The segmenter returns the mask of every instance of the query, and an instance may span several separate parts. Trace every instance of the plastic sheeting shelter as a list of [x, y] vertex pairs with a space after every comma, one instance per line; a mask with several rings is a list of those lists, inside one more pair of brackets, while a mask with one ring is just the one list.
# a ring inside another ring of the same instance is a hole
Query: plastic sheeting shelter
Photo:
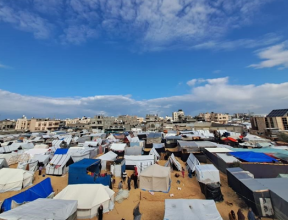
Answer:
[[19, 162], [17, 168], [17, 169], [21, 169], [29, 171], [34, 172], [38, 169], [38, 161], [33, 159], [30, 159], [30, 160], [23, 162]]
[[147, 190], [160, 191], [167, 192], [169, 189], [171, 179], [170, 172], [170, 168], [161, 166], [154, 164], [144, 170], [140, 173], [140, 188], [143, 189]]
[[54, 155], [61, 154], [59, 155], [67, 154], [67, 153], [69, 149], [67, 148], [59, 148], [55, 151]]
[[58, 220], [77, 220], [77, 200], [65, 200], [47, 199], [43, 199], [41, 198], [23, 205], [16, 208], [7, 212], [0, 214], [0, 220], [9, 220], [13, 219], [22, 220], [45, 220], [49, 219]]
[[120, 159], [115, 160], [113, 165], [111, 164], [110, 170], [115, 177], [121, 177], [123, 172], [126, 170], [125, 159], [120, 158]]
[[101, 184], [77, 184], [73, 185], [69, 185], [66, 187], [54, 197], [54, 199], [71, 200], [78, 200], [77, 213], [77, 218], [80, 219], [92, 218], [96, 216], [98, 208], [102, 203], [104, 213], [114, 208], [114, 196], [115, 192], [108, 187]]
[[222, 220], [222, 218], [217, 209], [215, 202], [212, 200], [189, 199], [165, 199], [165, 211], [164, 220], [192, 220], [190, 219], [197, 220]]
[[53, 193], [53, 189], [51, 183], [51, 179], [49, 178], [47, 178], [42, 181], [34, 186], [16, 195], [6, 199], [3, 202], [1, 208], [3, 211], [7, 211], [13, 208], [12, 206], [13, 202], [16, 202], [18, 206], [24, 203], [33, 201], [39, 198], [46, 198]]
[[35, 155], [33, 158], [33, 159], [38, 161], [38, 165], [42, 164], [43, 165], [46, 167], [47, 163], [48, 164], [50, 157], [49, 155]]
[[9, 167], [7, 162], [5, 158], [0, 158], [0, 169]]
[[220, 184], [220, 178], [219, 171], [214, 165], [210, 164], [205, 164], [207, 165], [196, 165], [195, 169], [196, 171], [196, 175], [198, 182], [207, 183], [215, 183], [219, 182]]
[[188, 158], [187, 161], [187, 163], [191, 171], [194, 172], [196, 168], [196, 165], [200, 165], [200, 163], [196, 157], [191, 153]]
[[278, 162], [277, 160], [263, 153], [256, 153], [252, 151], [248, 152], [230, 152], [231, 155], [237, 158], [247, 162]]
[[73, 161], [70, 155], [66, 154], [56, 154], [49, 163], [46, 167], [46, 174], [49, 175], [61, 175], [66, 174], [68, 170], [68, 166], [71, 164], [73, 164]]
[[107, 169], [107, 161], [115, 161], [117, 157], [117, 154], [111, 151], [108, 152], [101, 156], [96, 159], [100, 159], [101, 161], [102, 169], [105, 170]]
[[105, 177], [100, 177], [98, 176], [100, 172], [100, 165], [101, 161], [98, 159], [86, 159], [86, 158], [69, 166], [69, 169], [68, 184], [88, 184], [99, 183], [108, 186], [110, 185], [111, 179], [110, 174]]
[[125, 150], [125, 155], [141, 155], [142, 153], [142, 147], [126, 147]]
[[165, 166], [168, 167], [168, 166], [174, 169], [174, 168], [179, 171], [181, 171], [182, 166], [181, 165], [177, 160], [174, 155], [173, 152], [170, 157], [169, 157], [167, 162], [166, 162]]
[[126, 168], [128, 170], [134, 170], [134, 167], [137, 166], [139, 172], [143, 172], [141, 171], [152, 165], [155, 163], [155, 159], [154, 155], [150, 155], [136, 156], [128, 156], [126, 155], [124, 156]]
[[162, 134], [160, 133], [150, 133], [147, 135], [147, 139], [146, 143], [149, 144], [157, 143], [161, 143], [162, 139]]
[[20, 169], [6, 168], [2, 168], [0, 171], [0, 193], [10, 191], [17, 191], [28, 186], [32, 185], [33, 178], [33, 174], [27, 171]]

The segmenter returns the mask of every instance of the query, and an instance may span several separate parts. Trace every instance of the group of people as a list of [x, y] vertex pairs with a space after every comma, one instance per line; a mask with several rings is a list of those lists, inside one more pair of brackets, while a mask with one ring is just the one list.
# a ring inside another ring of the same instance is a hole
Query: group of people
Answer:
[[[237, 213], [237, 218], [235, 213], [232, 209], [231, 212], [229, 214], [229, 220], [244, 220], [246, 219], [244, 214], [243, 213], [241, 209], [239, 209]], [[253, 212], [251, 208], [250, 207], [248, 212], [247, 219], [250, 220], [259, 220], [262, 218], [256, 218], [254, 213]]]
[[[133, 174], [130, 176], [127, 175], [126, 171], [125, 170], [122, 174], [122, 179], [119, 183], [118, 185], [118, 189], [123, 189], [123, 184], [125, 184], [126, 183], [126, 179], [127, 179], [127, 183], [127, 187], [130, 192], [131, 188], [131, 181], [133, 181], [134, 187], [136, 190], [138, 187], [138, 173], [136, 169]], [[113, 185], [115, 182], [115, 177], [111, 177], [113, 178]], [[128, 178], [126, 177], [128, 176], [129, 177]]]

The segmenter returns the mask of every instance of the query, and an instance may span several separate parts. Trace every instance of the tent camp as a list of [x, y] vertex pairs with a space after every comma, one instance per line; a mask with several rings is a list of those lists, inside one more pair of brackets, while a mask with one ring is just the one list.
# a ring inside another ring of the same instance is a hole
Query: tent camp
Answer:
[[22, 192], [4, 200], [1, 206], [1, 210], [6, 211], [8, 211], [12, 209], [25, 203], [33, 201], [39, 198], [46, 198], [52, 195], [53, 193], [53, 189], [51, 183], [51, 179], [49, 178], [44, 179], [44, 180], [28, 189]]
[[5, 158], [0, 158], [0, 169], [4, 168], [9, 167], [7, 162]]
[[136, 156], [130, 156], [126, 155], [124, 156], [126, 168], [128, 170], [134, 170], [134, 167], [137, 166], [139, 172], [143, 172], [141, 171], [152, 165], [155, 163], [155, 159], [154, 155], [150, 155]]
[[170, 169], [169, 167], [165, 167], [155, 164], [150, 166], [144, 170], [140, 173], [140, 188], [145, 190], [160, 191], [165, 192], [169, 191], [171, 179], [170, 173]]
[[76, 184], [74, 185], [69, 185], [66, 187], [54, 197], [54, 199], [71, 200], [78, 200], [77, 213], [77, 218], [79, 219], [92, 218], [96, 216], [98, 207], [102, 204], [104, 213], [109, 211], [114, 208], [114, 196], [115, 192], [108, 187], [101, 184]]
[[105, 154], [97, 158], [98, 159], [102, 160], [101, 161], [102, 168], [103, 170], [110, 169], [107, 167], [107, 163], [108, 161], [110, 162], [115, 161], [117, 157], [117, 154], [111, 151], [110, 151]]
[[165, 199], [165, 211], [164, 220], [192, 220], [190, 219], [197, 220], [222, 220], [222, 218], [217, 209], [215, 202], [212, 200], [189, 199]]
[[68, 166], [74, 163], [70, 155], [66, 154], [55, 154], [52, 159], [48, 164], [46, 167], [46, 174], [49, 175], [61, 175], [66, 174], [68, 170]]
[[0, 193], [2, 192], [13, 191], [17, 191], [28, 186], [32, 185], [33, 178], [33, 174], [27, 171], [20, 169], [6, 168], [2, 168], [0, 171]]
[[77, 200], [64, 200], [48, 199], [44, 199], [40, 198], [36, 200], [23, 205], [16, 208], [7, 212], [0, 214], [0, 220], [9, 220], [13, 219], [22, 220], [45, 220], [49, 219], [58, 220], [77, 220]]
[[100, 169], [100, 162], [102, 162], [98, 159], [89, 159], [85, 158], [69, 166], [68, 184], [88, 184], [99, 183], [104, 185], [109, 186], [111, 181], [111, 177], [112, 176], [108, 175], [104, 177], [99, 177]]

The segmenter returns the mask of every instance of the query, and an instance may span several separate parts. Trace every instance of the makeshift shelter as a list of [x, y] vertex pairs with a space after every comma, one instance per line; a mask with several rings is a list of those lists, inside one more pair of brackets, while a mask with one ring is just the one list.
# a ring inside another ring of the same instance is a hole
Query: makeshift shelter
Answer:
[[[83, 145], [83, 147], [96, 147], [101, 144], [98, 143], [100, 142], [94, 141], [85, 141]], [[101, 141], [102, 143], [102, 140]]]
[[34, 159], [30, 159], [30, 160], [22, 162], [19, 162], [17, 168], [18, 169], [22, 169], [28, 171], [35, 172], [38, 168], [38, 161]]
[[171, 178], [170, 173], [170, 169], [169, 167], [165, 167], [155, 164], [150, 166], [141, 172], [139, 177], [140, 179], [140, 188], [146, 190], [153, 191], [157, 191], [168, 192], [170, 188]]
[[191, 171], [194, 172], [196, 168], [196, 165], [200, 165], [200, 163], [196, 157], [191, 153], [188, 158], [187, 161], [188, 166]]
[[250, 162], [278, 162], [277, 160], [263, 153], [256, 153], [252, 151], [244, 152], [230, 152], [231, 155], [243, 161]]
[[132, 156], [124, 155], [126, 156], [124, 156], [126, 168], [128, 170], [134, 170], [135, 165], [136, 166], [139, 172], [143, 172], [141, 171], [152, 165], [155, 163], [155, 159], [153, 155], [134, 156]]
[[[162, 133], [150, 133], [147, 135], [147, 139], [146, 144], [161, 143], [162, 139]], [[138, 136], [139, 138], [139, 135]]]
[[5, 158], [9, 166], [10, 165], [18, 163], [18, 159], [21, 154], [17, 153], [9, 153], [7, 154], [0, 154], [0, 158]]
[[[101, 161], [102, 169], [104, 170], [108, 169], [106, 170], [110, 170], [110, 164], [116, 160], [117, 156], [117, 154], [111, 151], [110, 151], [105, 154], [97, 158], [98, 159], [102, 160]], [[106, 165], [109, 163], [109, 166]]]
[[159, 160], [160, 158], [160, 156], [156, 149], [154, 147], [150, 150], [149, 155], [154, 155], [155, 159], [155, 160]]
[[34, 149], [47, 149], [50, 147], [46, 144], [36, 144], [34, 147]]
[[165, 211], [164, 220], [189, 220], [193, 219], [194, 220], [222, 220], [222, 218], [220, 214], [217, 209], [215, 202], [212, 200], [189, 199], [188, 199], [165, 199]]
[[124, 156], [124, 152], [127, 145], [124, 143], [112, 143], [110, 147], [110, 149], [114, 152], [119, 156]]
[[178, 162], [173, 153], [172, 153], [170, 157], [169, 156], [167, 163], [166, 161], [165, 167], [169, 167], [168, 166], [172, 168], [173, 169], [177, 169], [175, 170], [181, 171], [182, 169], [182, 167], [180, 163]]
[[32, 149], [30, 149], [26, 151], [25, 150], [25, 154], [28, 154], [30, 157], [31, 158], [35, 156], [36, 155], [43, 155], [48, 153], [48, 149], [36, 148]]
[[46, 167], [46, 174], [49, 175], [61, 175], [66, 174], [68, 170], [68, 166], [74, 163], [70, 155], [66, 154], [55, 154], [52, 159]]
[[101, 184], [77, 184], [73, 185], [69, 185], [66, 187], [54, 197], [54, 199], [71, 200], [78, 200], [77, 213], [77, 219], [84, 219], [96, 217], [98, 208], [102, 203], [103, 207], [103, 213], [106, 213], [114, 208], [114, 196], [115, 192], [108, 187]]
[[5, 158], [0, 158], [0, 169], [4, 168], [9, 167], [7, 162]]
[[51, 178], [47, 178], [45, 179], [39, 183], [24, 191], [11, 197], [4, 200], [1, 206], [1, 210], [5, 211], [5, 212], [10, 210], [25, 203], [33, 201], [39, 198], [46, 198], [52, 195], [53, 193], [53, 189], [51, 183]]
[[113, 164], [111, 164], [110, 171], [115, 177], [121, 177], [123, 172], [126, 170], [125, 161], [125, 159], [124, 158], [120, 158], [120, 159], [115, 160]]
[[54, 155], [58, 155], [56, 154], [61, 155], [67, 154], [69, 149], [67, 148], [59, 148], [55, 151]]
[[20, 169], [6, 168], [2, 168], [0, 171], [0, 193], [2, 192], [13, 191], [17, 191], [28, 186], [32, 185], [33, 178], [33, 174], [27, 171]]
[[45, 220], [49, 219], [58, 220], [77, 220], [77, 200], [64, 200], [48, 199], [44, 199], [40, 198], [36, 200], [23, 205], [16, 208], [7, 212], [0, 214], [0, 220], [9, 220], [13, 219], [22, 220]]
[[90, 184], [97, 183], [102, 184], [110, 187], [111, 179], [110, 175], [104, 176], [106, 177], [101, 177], [99, 176], [100, 172], [100, 167], [101, 161], [98, 159], [86, 159], [86, 158], [69, 166], [68, 184]]
[[198, 182], [209, 183], [214, 183], [219, 182], [220, 184], [220, 179], [219, 170], [212, 164], [208, 164], [204, 165], [196, 165], [195, 169], [196, 173], [196, 177], [198, 181]]
[[[70, 147], [67, 153], [68, 154], [70, 155], [74, 162], [74, 163], [79, 161], [85, 158], [89, 159], [90, 157], [90, 150], [89, 148], [75, 147]], [[93, 150], [95, 149], [90, 149]]]
[[126, 147], [125, 150], [125, 155], [142, 155], [142, 147]]
[[38, 161], [38, 166], [42, 165], [42, 166], [46, 167], [49, 161], [50, 157], [49, 155], [35, 155], [33, 158], [33, 159]]

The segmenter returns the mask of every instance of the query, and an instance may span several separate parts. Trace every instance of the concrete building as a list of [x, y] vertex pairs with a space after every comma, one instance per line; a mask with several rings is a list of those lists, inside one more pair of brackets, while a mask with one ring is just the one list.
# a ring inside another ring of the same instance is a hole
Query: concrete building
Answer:
[[0, 123], [0, 130], [11, 130], [15, 129], [16, 123], [16, 121], [14, 120], [4, 119], [6, 120], [1, 120]]
[[254, 115], [250, 117], [251, 127], [252, 125], [252, 131], [253, 129], [256, 133], [254, 134], [263, 135], [264, 135], [266, 130], [266, 123], [265, 121], [266, 115]]
[[288, 122], [287, 124], [288, 118], [288, 109], [276, 109], [278, 110], [273, 110], [266, 116], [265, 120], [266, 128], [274, 129], [278, 129], [280, 131], [288, 131]]
[[230, 119], [230, 118], [229, 114], [216, 113], [212, 112], [210, 113], [200, 113], [197, 117], [198, 121], [213, 122], [224, 124], [227, 124]]
[[173, 112], [172, 115], [172, 119], [174, 122], [179, 121], [185, 116], [184, 111], [181, 109], [180, 108], [177, 112]]
[[66, 126], [70, 126], [74, 124], [80, 124], [78, 123], [83, 124], [87, 124], [89, 123], [91, 119], [84, 116], [82, 118], [68, 119], [65, 120], [65, 124]]
[[15, 130], [24, 131], [28, 131], [28, 130], [32, 132], [43, 131], [54, 131], [59, 129], [60, 124], [60, 120], [52, 120], [48, 118], [44, 119], [37, 119], [33, 118], [31, 119], [27, 119], [24, 115], [22, 118], [17, 120], [15, 128]]

